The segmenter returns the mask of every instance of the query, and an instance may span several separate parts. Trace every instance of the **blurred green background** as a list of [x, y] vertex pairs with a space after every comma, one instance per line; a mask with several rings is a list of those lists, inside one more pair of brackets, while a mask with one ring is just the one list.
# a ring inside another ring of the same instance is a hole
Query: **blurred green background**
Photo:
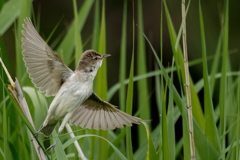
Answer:
[[[45, 40], [49, 35], [55, 26], [60, 22], [49, 43], [50, 44], [58, 37], [65, 34], [74, 17], [72, 1], [60, 1], [54, 0], [50, 1], [44, 0], [34, 0], [32, 4], [35, 15], [40, 17], [40, 34]], [[123, 6], [123, 0], [110, 1], [112, 0], [106, 0], [106, 31], [107, 53], [113, 55], [108, 61], [109, 65], [115, 67], [108, 67], [108, 71], [112, 74], [117, 73], [113, 71], [119, 70], [119, 64], [122, 22]], [[202, 1], [202, 2], [203, 15], [205, 23], [207, 48], [209, 55], [213, 55], [217, 44], [221, 26], [221, 17], [223, 13], [224, 0]], [[159, 43], [160, 40], [159, 35], [161, 8], [161, 0], [150, 0], [152, 1], [143, 0], [142, 4], [144, 28], [144, 32], [149, 38], [152, 44], [158, 53], [160, 49]], [[187, 21], [187, 35], [189, 56], [189, 60], [196, 59], [201, 57], [200, 45], [200, 36], [198, 12], [198, 1], [192, 1], [188, 12]], [[239, 11], [240, 2], [236, 0], [232, 0], [229, 4], [229, 51], [238, 51], [240, 41], [239, 37], [240, 19], [240, 9]], [[4, 46], [8, 57], [15, 61], [15, 57], [14, 32], [14, 26], [12, 25], [2, 36]], [[127, 50], [129, 54], [127, 54], [128, 67], [130, 67], [132, 44], [132, 2], [128, 0], [127, 29]], [[171, 15], [175, 29], [178, 31], [181, 24], [181, 2], [170, 0], [168, 3], [169, 11]], [[163, 33], [163, 58], [164, 58], [163, 62], [166, 66], [172, 60], [172, 53], [169, 40], [169, 35], [166, 26], [166, 21], [162, 21], [164, 26]], [[92, 35], [94, 16], [94, 3], [81, 32], [83, 41], [86, 42]], [[147, 58], [147, 65], [148, 71], [154, 70], [154, 57], [147, 44], [146, 52]], [[230, 56], [231, 60], [231, 64], [236, 70], [239, 66], [239, 54], [234, 54]], [[194, 68], [192, 73], [197, 81], [201, 76], [201, 67], [193, 67], [189, 69]], [[118, 81], [118, 75], [109, 78], [109, 84], [110, 86], [114, 84]], [[16, 74], [14, 63], [9, 70], [12, 75]], [[91, 49], [91, 43], [89, 40], [83, 50]], [[79, 9], [84, 1], [83, 2], [82, 0], [77, 2]], [[135, 12], [137, 9], [137, 2], [135, 2]], [[137, 18], [135, 23], [138, 24]], [[135, 17], [137, 17], [137, 13], [135, 13]], [[200, 73], [194, 71], [198, 71], [200, 69]], [[137, 27], [135, 32], [138, 32]]]
[[[41, 0], [13, 0], [9, 1], [1, 0], [0, 5], [1, 10], [0, 17], [0, 38], [1, 56], [12, 77], [17, 77], [23, 87], [32, 87], [24, 89], [33, 118], [37, 128], [41, 125], [52, 98], [46, 98], [35, 90], [26, 72], [21, 53], [21, 33], [23, 20], [26, 16], [30, 16], [43, 39], [48, 40], [48, 44], [62, 56], [64, 61], [73, 71], [80, 55], [79, 51], [90, 49], [96, 50], [101, 54], [109, 54], [113, 55], [104, 64], [95, 81], [95, 91], [104, 99], [120, 107], [120, 109], [135, 114], [140, 118], [153, 120], [148, 125], [148, 130], [142, 126], [133, 125], [132, 130], [127, 129], [105, 132], [89, 130], [80, 131], [78, 135], [94, 134], [106, 138], [117, 147], [121, 153], [129, 159], [149, 159], [153, 158], [162, 159], [189, 159], [188, 131], [185, 110], [186, 102], [184, 82], [184, 74], [182, 57], [180, 56], [182, 43], [181, 38], [176, 41], [173, 37], [181, 33], [181, 1], [167, 0], [164, 7], [162, 0], [146, 0], [130, 1], [124, 0], [87, 1], [79, 0], [76, 7], [78, 12], [82, 13], [77, 20], [79, 24], [74, 26], [75, 17], [73, 1]], [[196, 149], [197, 159], [239, 159], [239, 137], [235, 134], [240, 133], [239, 120], [239, 109], [240, 105], [239, 98], [239, 64], [240, 56], [239, 52], [240, 36], [240, 2], [236, 0], [230, 1], [227, 8], [228, 0], [215, 0], [209, 1], [204, 0], [200, 1], [191, 1], [187, 15], [187, 41], [190, 66], [189, 68], [194, 92], [193, 105], [196, 133]], [[25, 126], [12, 106], [11, 101], [7, 100], [7, 94], [2, 87], [9, 83], [4, 73], [0, 73], [5, 85], [0, 85], [1, 110], [0, 115], [1, 119], [0, 123], [4, 131], [1, 135], [0, 143], [1, 153], [0, 158], [20, 159], [30, 152], [29, 159], [37, 157], [29, 139], [29, 135], [24, 127], [19, 133], [19, 128]], [[110, 148], [108, 144], [89, 137], [79, 141], [80, 145], [88, 146], [82, 149], [88, 159], [123, 159], [112, 149], [103, 152], [101, 148]], [[66, 156], [77, 158], [73, 145], [65, 150]], [[14, 156], [20, 146], [25, 143], [26, 148], [22, 153], [18, 153]], [[82, 29], [74, 30], [74, 34], [67, 38], [68, 32], [76, 26]], [[143, 78], [132, 83], [130, 79], [139, 75]], [[75, 42], [79, 37], [82, 43], [75, 50]], [[208, 60], [204, 62], [204, 43], [206, 47], [206, 55]], [[36, 100], [29, 94], [31, 89], [37, 96]], [[123, 85], [123, 80], [130, 78], [129, 85]], [[215, 77], [207, 83], [204, 76]], [[60, 157], [57, 150], [50, 158]], [[170, 80], [164, 75], [160, 71], [167, 71]], [[63, 143], [70, 138], [66, 136], [61, 139]], [[201, 17], [204, 22], [204, 28], [201, 27]], [[151, 138], [146, 136], [146, 131], [150, 132]], [[210, 97], [210, 101], [206, 102], [206, 95]], [[174, 96], [179, 94], [180, 102]], [[200, 14], [200, 2], [202, 11], [202, 18]], [[129, 144], [125, 135], [131, 139]], [[143, 33], [147, 37], [150, 43], [144, 38]], [[21, 140], [15, 140], [20, 134]], [[210, 93], [205, 92], [210, 86]], [[220, 58], [226, 54], [226, 59]], [[204, 69], [209, 72], [204, 75]], [[41, 106], [45, 109], [35, 109]], [[203, 32], [205, 39], [200, 36]], [[41, 115], [37, 115], [38, 111], [41, 111]], [[80, 127], [73, 127], [77, 131]], [[9, 135], [6, 141], [5, 134]], [[119, 88], [114, 91], [117, 84]], [[14, 129], [15, 122], [18, 127]], [[207, 64], [207, 69], [202, 67]], [[50, 145], [47, 140], [45, 145]], [[10, 3], [9, 8], [4, 9]], [[13, 116], [19, 117], [14, 120]], [[158, 57], [161, 61], [159, 65]], [[154, 148], [149, 147], [153, 144]]]

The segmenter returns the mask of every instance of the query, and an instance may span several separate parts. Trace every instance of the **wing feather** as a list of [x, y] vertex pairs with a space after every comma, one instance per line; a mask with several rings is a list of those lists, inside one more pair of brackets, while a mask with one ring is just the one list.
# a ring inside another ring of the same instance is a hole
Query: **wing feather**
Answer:
[[107, 123], [108, 125], [106, 118], [104, 110], [101, 110], [100, 113], [99, 117], [100, 115], [100, 128], [102, 128], [104, 130], [108, 129], [107, 128]]
[[55, 96], [58, 91], [63, 83], [73, 74], [73, 71], [66, 66], [60, 58], [47, 44], [41, 37], [36, 30], [33, 25], [30, 19], [31, 18], [26, 18], [23, 25], [24, 30], [22, 31], [22, 35], [26, 38], [22, 38], [22, 49], [23, 59], [30, 77], [35, 86], [42, 92], [46, 92], [45, 96]]
[[95, 117], [97, 113], [97, 111], [95, 110], [93, 110], [90, 116], [89, 117], [89, 118], [85, 126], [83, 127], [88, 128], [92, 128], [94, 123]]
[[83, 128], [85, 128], [87, 123], [88, 122], [91, 115], [93, 111], [94, 110], [91, 110], [85, 114], [85, 116], [81, 122], [80, 122]]
[[125, 125], [130, 126], [134, 123], [139, 124], [139, 122], [147, 121], [149, 120], [143, 120], [137, 117], [132, 116], [118, 109], [113, 105], [100, 99], [97, 95], [93, 92], [91, 96], [80, 106], [78, 110], [74, 112], [72, 119], [70, 121], [71, 124], [76, 124], [74, 125], [80, 126], [84, 128], [102, 129], [104, 130], [109, 129], [122, 128], [124, 124]]

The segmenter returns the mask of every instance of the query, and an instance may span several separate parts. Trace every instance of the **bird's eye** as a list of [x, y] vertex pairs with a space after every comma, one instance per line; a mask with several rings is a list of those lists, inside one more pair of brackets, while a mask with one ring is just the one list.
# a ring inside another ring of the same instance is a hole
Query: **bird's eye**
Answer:
[[94, 71], [92, 70], [91, 68], [90, 72]]
[[95, 60], [99, 59], [97, 58], [96, 56]]

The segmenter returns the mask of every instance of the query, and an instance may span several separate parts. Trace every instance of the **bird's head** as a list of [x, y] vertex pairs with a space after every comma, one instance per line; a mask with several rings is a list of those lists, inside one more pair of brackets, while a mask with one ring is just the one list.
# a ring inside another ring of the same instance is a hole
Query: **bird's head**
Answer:
[[82, 55], [80, 59], [79, 64], [76, 70], [96, 75], [96, 73], [98, 69], [102, 64], [102, 60], [107, 57], [111, 56], [112, 55], [108, 54], [101, 55], [95, 51], [93, 50], [89, 50], [85, 51]]

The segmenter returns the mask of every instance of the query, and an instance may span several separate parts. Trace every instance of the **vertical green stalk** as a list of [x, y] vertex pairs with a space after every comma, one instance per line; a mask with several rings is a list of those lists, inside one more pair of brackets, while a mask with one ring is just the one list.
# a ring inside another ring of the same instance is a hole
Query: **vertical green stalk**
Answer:
[[173, 78], [174, 80], [173, 73], [173, 69], [175, 64], [174, 61], [174, 57], [172, 63], [171, 79], [168, 86], [169, 86], [169, 93], [168, 104], [167, 117], [167, 121], [168, 139], [168, 150], [169, 158], [170, 160], [174, 160], [175, 158], [176, 151], [175, 134], [175, 113], [173, 97]]
[[[75, 69], [78, 66], [79, 60], [81, 56], [81, 55], [83, 52], [82, 40], [81, 35], [81, 29], [79, 32], [80, 25], [79, 27], [79, 22], [78, 18], [79, 19], [78, 15], [77, 4], [76, 0], [73, 0], [74, 17], [74, 32], [75, 48], [75, 53], [74, 55], [75, 59], [74, 57], [75, 61], [74, 59]], [[78, 140], [79, 144], [83, 144], [83, 140]], [[78, 133], [83, 134], [86, 132], [83, 131]], [[75, 128], [77, 128], [76, 126]], [[77, 153], [76, 151], [75, 153]]]
[[190, 84], [190, 78], [188, 62], [188, 57], [187, 44], [187, 40], [186, 23], [186, 13], [185, 4], [185, 0], [182, 0], [182, 23], [183, 29], [182, 34], [183, 48], [184, 62], [182, 60], [182, 63], [184, 63], [184, 67], [185, 77], [185, 81], [183, 81], [185, 84], [186, 91], [185, 95], [187, 100], [187, 107], [188, 115], [187, 113], [188, 119], [188, 124], [190, 144], [190, 148], [191, 160], [195, 160], [195, 147], [194, 138], [193, 121], [192, 109], [193, 105], [192, 104]]
[[162, 106], [162, 114], [161, 118], [162, 126], [162, 139], [163, 147], [162, 145], [163, 149], [163, 159], [165, 160], [169, 160], [170, 158], [169, 151], [168, 136], [167, 122], [166, 109], [166, 101], [167, 89], [167, 85], [164, 87], [166, 87], [164, 91], [162, 92], [164, 96], [163, 95]]
[[[109, 59], [105, 59], [104, 61], [103, 59], [102, 65], [99, 69], [95, 79], [96, 79], [95, 82], [96, 82], [95, 85], [96, 92], [102, 99], [106, 100], [107, 98], [107, 69], [107, 65], [106, 61]], [[101, 54], [106, 54], [106, 33], [105, 10], [105, 0], [103, 0], [102, 7], [101, 24], [99, 40], [98, 51]]]
[[127, 0], [124, 0], [123, 16], [122, 25], [122, 34], [121, 41], [120, 58], [120, 73], [119, 77], [120, 85], [119, 95], [120, 109], [124, 111], [125, 111], [125, 99], [126, 91], [124, 81], [126, 77], [126, 52], [127, 36], [127, 28], [126, 30], [127, 24]]
[[25, 0], [21, 2], [22, 4], [22, 8], [20, 14], [18, 18], [18, 22], [15, 31], [15, 36], [16, 54], [16, 74], [18, 78], [19, 76], [19, 83], [22, 84], [20, 83], [24, 82], [25, 85], [26, 83], [25, 81], [22, 81], [22, 77], [24, 74], [22, 73], [25, 73], [25, 68], [24, 63], [22, 59], [21, 48], [21, 39], [22, 35], [21, 32], [23, 29], [22, 30], [22, 25], [24, 22], [24, 20], [25, 18], [30, 16], [31, 12], [31, 4], [30, 0]]
[[78, 14], [77, 9], [77, 5], [76, 0], [73, 0], [74, 16], [75, 21], [74, 26], [74, 30], [75, 46], [75, 67], [79, 66], [78, 65], [79, 60], [81, 55], [83, 51], [81, 36], [81, 33], [79, 31]]
[[[2, 88], [2, 95], [4, 102], [3, 101], [3, 106], [2, 115], [3, 113], [2, 121], [3, 125], [2, 126], [2, 130], [3, 134], [1, 135], [5, 138], [3, 138], [4, 148], [4, 155], [6, 160], [11, 158], [7, 157], [9, 156], [8, 149], [8, 130], [7, 121], [8, 123], [7, 118], [7, 114], [6, 103], [5, 98], [6, 100], [4, 88], [3, 86]], [[1, 73], [2, 85], [4, 86], [5, 85], [3, 81], [4, 81], [3, 70], [4, 69], [1, 69]], [[1, 52], [0, 54], [1, 56]]]
[[[179, 45], [177, 49], [175, 49], [175, 45], [177, 40], [176, 34], [172, 20], [167, 5], [166, 1], [163, 1], [167, 23], [168, 28], [169, 32], [170, 40], [172, 48], [172, 52], [173, 52], [176, 65], [175, 66], [177, 67], [178, 77], [181, 83], [182, 84], [184, 85], [185, 80], [184, 63], [182, 51]], [[195, 89], [194, 88], [192, 81], [190, 77], [190, 85], [192, 102], [192, 106], [194, 106], [193, 110], [193, 116], [203, 131], [204, 131], [204, 117], [202, 111], [200, 102], [197, 94]], [[181, 75], [183, 76], [180, 76]]]
[[[128, 88], [127, 96], [126, 109], [126, 113], [130, 114], [131, 116], [132, 112], [132, 108], [133, 94], [133, 80], [134, 74], [133, 76], [134, 68], [134, 48], [133, 50], [131, 64], [129, 79]], [[127, 149], [127, 156], [128, 160], [133, 160], [132, 142], [131, 131], [131, 127], [127, 126], [126, 127], [126, 133]]]
[[[57, 49], [57, 53], [64, 53], [62, 59], [66, 62], [70, 62], [72, 58], [72, 55], [75, 43], [75, 25], [72, 25], [68, 30], [68, 31], [66, 35], [63, 39], [59, 45]], [[78, 14], [78, 19], [81, 21], [78, 21], [79, 31], [81, 31], [84, 25], [88, 15], [89, 15], [90, 10], [94, 2], [94, 0], [86, 0], [88, 1], [84, 1]]]
[[[159, 111], [158, 115], [160, 116], [162, 113], [162, 102], [163, 104], [162, 100], [163, 99], [162, 97], [164, 90], [163, 91], [164, 86], [163, 81], [163, 77], [161, 74], [161, 77], [156, 76], [156, 98], [158, 106], [158, 111]], [[163, 22], [162, 24], [163, 20], [163, 2], [161, 2], [161, 7], [160, 24], [160, 57], [162, 58], [160, 58], [162, 61], [163, 49]], [[162, 122], [160, 122], [159, 141], [159, 149], [158, 154], [159, 160], [162, 159], [163, 155], [162, 146], [163, 148], [162, 141], [163, 143], [162, 136], [163, 138]], [[161, 79], [161, 84], [160, 81], [160, 77]]]
[[[240, 115], [240, 99], [237, 98], [237, 115], [238, 115], [237, 118], [237, 130], [236, 137], [236, 141], [239, 141], [240, 137], [239, 135], [240, 127], [239, 119]], [[240, 97], [240, 71], [237, 73], [239, 73], [237, 81], [238, 81], [238, 82], [237, 97]], [[240, 152], [240, 146], [239, 148], [240, 144], [238, 143], [237, 142], [236, 149], [236, 159], [239, 159], [240, 157], [239, 150]]]
[[[138, 32], [137, 45], [137, 74], [139, 75], [147, 73], [146, 60], [146, 50], [144, 41], [144, 37], [141, 32], [142, 31], [144, 31], [143, 20], [142, 5], [142, 1], [140, 0], [137, 1], [138, 19], [138, 25], [140, 29]], [[149, 99], [148, 86], [147, 79], [141, 79], [143, 80], [139, 80], [137, 84], [138, 86], [138, 106], [140, 110], [140, 117], [143, 119], [151, 119], [150, 116], [150, 104]], [[140, 126], [138, 129], [140, 147], [142, 145], [146, 138], [144, 128], [143, 126]], [[151, 132], [151, 128], [149, 125], [150, 130]]]
[[[30, 80], [28, 78], [28, 82], [27, 80], [23, 80], [24, 74], [26, 74], [26, 69], [24, 63], [22, 59], [22, 54], [21, 41], [22, 35], [21, 31], [23, 30], [22, 25], [24, 23], [24, 19], [27, 17], [30, 17], [31, 13], [31, 1], [29, 0], [22, 0], [21, 12], [20, 12], [17, 23], [15, 26], [15, 37], [16, 55], [16, 74], [19, 79], [19, 83], [24, 85], [28, 84]], [[32, 151], [35, 151], [34, 147], [28, 143], [26, 145], [27, 149], [29, 146], [29, 150], [24, 149], [21, 147], [20, 147], [18, 151], [23, 154], [22, 155], [22, 156], [28, 158], [28, 156], [31, 157], [32, 153]], [[23, 142], [29, 141], [29, 132], [27, 132], [22, 126], [20, 130], [19, 129], [19, 134]], [[21, 127], [23, 123], [21, 122], [17, 122], [20, 124]], [[21, 146], [20, 143], [19, 144], [18, 142], [19, 146]]]
[[217, 45], [216, 50], [214, 56], [213, 62], [211, 67], [210, 76], [210, 82], [211, 94], [215, 93], [214, 92], [214, 89], [216, 80], [215, 77], [218, 71], [219, 67], [220, 58], [221, 54], [222, 40], [222, 30], [223, 32], [222, 28], [219, 36]]
[[[102, 66], [99, 68], [98, 73], [96, 77], [95, 84], [95, 90], [98, 95], [104, 100], [108, 99], [107, 98], [107, 65], [106, 60], [107, 59], [103, 60]], [[101, 23], [100, 34], [99, 39], [98, 52], [101, 54], [106, 54], [106, 31], [105, 12], [105, 0], [103, 0], [102, 3]], [[105, 141], [101, 140], [99, 140], [98, 147], [98, 159], [109, 159], [107, 158], [108, 154], [108, 149], [109, 145]], [[98, 132], [100, 136], [101, 136], [107, 139], [108, 136], [107, 131], [101, 130], [98, 131]]]
[[95, 2], [94, 16], [93, 31], [93, 35], [91, 48], [97, 50], [98, 48], [99, 35], [100, 21], [99, 23], [100, 19], [100, 15], [99, 17], [100, 13], [99, 15], [100, 11], [100, 5], [98, 0], [96, 1]]
[[202, 14], [201, 1], [199, 0], [199, 9], [200, 25], [201, 39], [202, 51], [203, 67], [204, 85], [204, 101], [205, 119], [205, 133], [208, 138], [218, 152], [220, 152], [220, 148], [219, 137], [217, 133], [217, 128], [215, 124], [214, 115], [214, 109], [213, 107], [211, 94], [209, 82], [208, 77], [209, 73], [208, 75], [207, 55], [205, 39], [204, 23]]
[[[96, 0], [98, 1], [95, 1], [94, 16], [93, 33], [93, 37], [91, 46], [92, 46], [91, 48], [95, 50], [98, 50], [100, 42], [99, 44], [100, 25], [100, 1]], [[97, 142], [100, 140], [95, 138], [97, 137], [89, 137], [90, 139], [90, 150], [89, 159], [94, 159], [94, 155], [96, 154], [93, 154], [97, 151], [97, 147], [95, 147], [96, 143]], [[88, 130], [89, 134], [97, 134], [98, 132], [99, 131], [93, 130]]]
[[[219, 98], [220, 102], [219, 101], [220, 109], [220, 135], [222, 136], [221, 143], [222, 151], [224, 151], [225, 147], [225, 133], [226, 125], [225, 113], [226, 89], [227, 75], [226, 77], [227, 72], [227, 68], [228, 50], [228, 14], [229, 10], [228, 9], [229, 2], [230, 1], [226, 0], [225, 8], [224, 23], [223, 40], [223, 51], [222, 66], [222, 70], [221, 72], [222, 74], [220, 82], [220, 94]], [[225, 159], [225, 156], [223, 156], [223, 160]]]
[[[133, 37], [132, 35], [133, 40], [132, 55], [130, 71], [129, 78], [128, 89], [127, 94], [126, 109], [126, 113], [130, 114], [130, 115], [132, 114], [132, 110], [133, 94], [133, 86], [134, 68], [134, 57], [135, 47], [134, 49], [135, 41], [135, 27], [134, 10], [134, 1], [132, 1], [133, 18], [132, 25]], [[131, 127], [127, 126], [126, 129], [126, 134], [127, 152], [127, 156], [128, 160], [133, 160], [132, 142], [131, 131]]]

